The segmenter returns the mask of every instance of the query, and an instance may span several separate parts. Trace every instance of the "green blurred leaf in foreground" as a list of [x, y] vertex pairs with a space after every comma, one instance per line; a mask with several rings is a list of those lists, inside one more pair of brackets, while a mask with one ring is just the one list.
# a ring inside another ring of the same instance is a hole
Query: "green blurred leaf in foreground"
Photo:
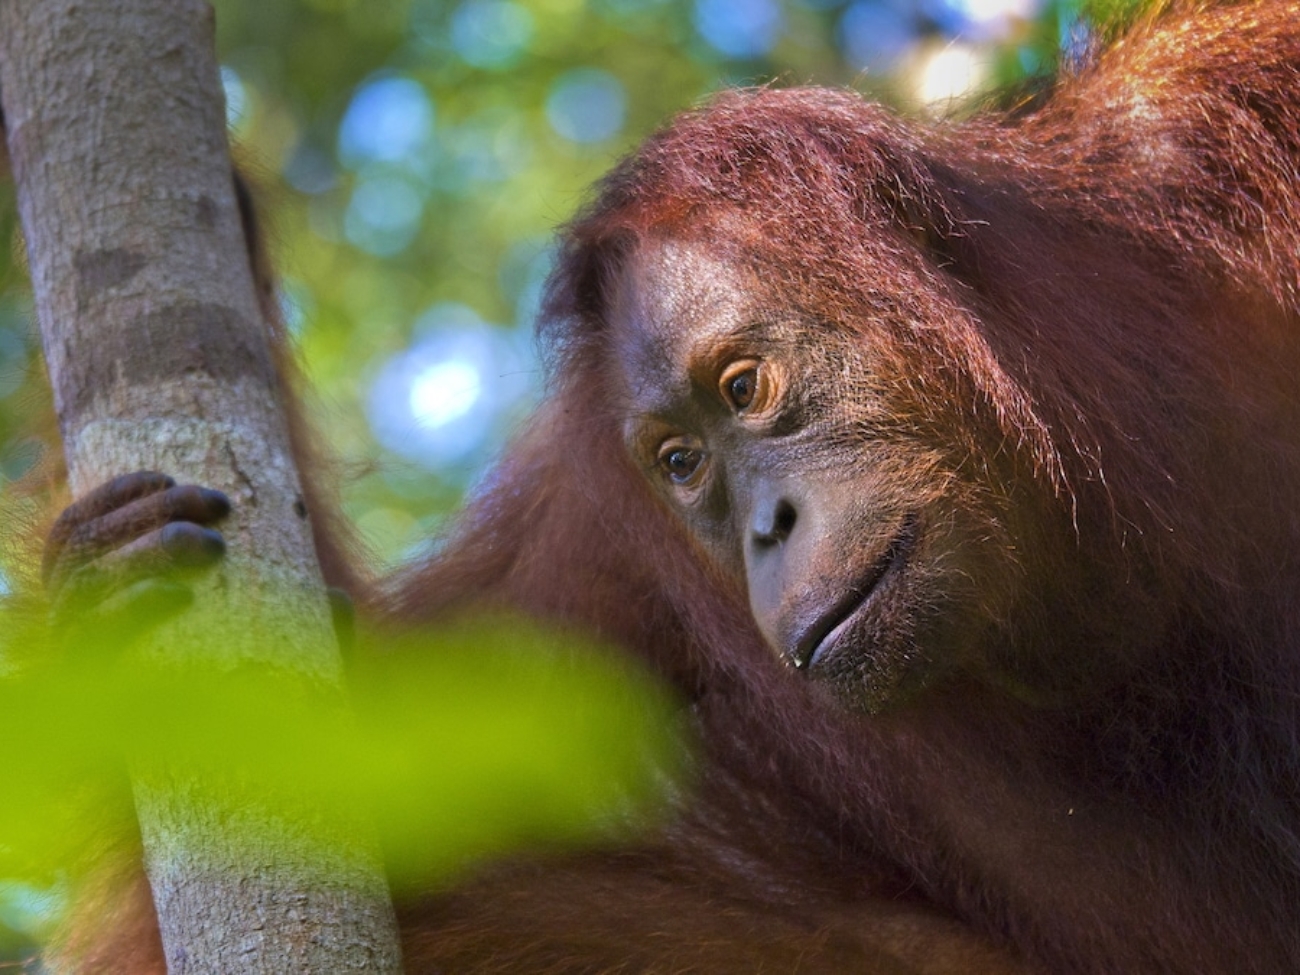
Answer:
[[72, 662], [38, 668], [0, 682], [0, 719], [6, 739], [6, 801], [0, 805], [0, 876], [47, 880], [99, 838], [121, 829], [110, 820], [130, 815], [129, 802], [102, 802], [103, 784], [125, 766], [169, 768], [210, 784], [229, 809], [261, 808], [254, 821], [274, 822], [282, 814], [293, 819], [292, 842], [330, 843], [292, 811], [312, 807], [377, 819], [395, 884], [429, 883], [473, 857], [497, 853], [524, 842], [551, 846], [598, 838], [632, 816], [652, 815], [666, 784], [681, 766], [681, 748], [673, 733], [672, 702], [646, 677], [574, 640], [515, 622], [468, 625], [393, 639], [349, 689], [350, 712], [335, 691], [305, 687], [301, 679], [262, 667], [241, 667], [221, 674], [197, 667], [166, 669], [135, 663]]

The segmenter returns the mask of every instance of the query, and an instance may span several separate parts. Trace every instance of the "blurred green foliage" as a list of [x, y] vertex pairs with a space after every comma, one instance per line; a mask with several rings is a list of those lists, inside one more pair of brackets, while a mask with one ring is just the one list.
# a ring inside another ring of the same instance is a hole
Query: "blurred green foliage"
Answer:
[[[330, 864], [339, 822], [374, 821], [380, 827], [390, 880], [399, 888], [435, 884], [475, 858], [539, 842], [550, 848], [614, 837], [634, 819], [643, 823], [665, 799], [665, 787], [685, 769], [672, 700], [644, 672], [567, 634], [545, 633], [520, 621], [498, 620], [388, 638], [382, 654], [351, 674], [345, 700], [336, 687], [313, 687], [297, 675], [249, 663], [233, 669], [175, 668], [136, 659], [130, 647], [150, 621], [119, 619], [117, 626], [97, 627], [93, 644], [45, 646], [49, 631], [42, 620], [0, 603], [0, 646], [21, 639], [26, 654], [45, 660], [0, 682], [0, 716], [6, 744], [5, 798], [0, 810], [0, 959], [18, 957], [44, 934], [70, 870], [136, 829], [125, 769], [169, 769], [214, 787], [218, 802], [248, 828], [231, 839], [257, 849], [281, 843], [290, 862]], [[168, 659], [184, 659], [188, 648], [170, 646]], [[293, 829], [256, 835], [287, 819]], [[262, 810], [255, 818], [235, 811]]]
[[287, 809], [307, 796], [312, 806], [378, 820], [398, 880], [427, 883], [473, 858], [527, 840], [558, 843], [612, 829], [623, 813], [643, 812], [680, 766], [670, 700], [645, 674], [567, 634], [545, 633], [520, 621], [495, 621], [394, 637], [383, 656], [350, 678], [346, 710], [336, 688], [310, 688], [299, 676], [253, 665], [231, 670], [172, 669], [146, 664], [94, 667], [72, 658], [0, 683], [0, 707], [10, 748], [4, 775], [10, 798], [0, 809], [0, 875], [47, 881], [82, 848], [120, 831], [105, 823], [105, 806], [77, 801], [100, 784], [124, 785], [124, 755], [137, 767], [165, 767], [218, 781], [237, 770], [244, 790], [264, 802], [283, 795]]

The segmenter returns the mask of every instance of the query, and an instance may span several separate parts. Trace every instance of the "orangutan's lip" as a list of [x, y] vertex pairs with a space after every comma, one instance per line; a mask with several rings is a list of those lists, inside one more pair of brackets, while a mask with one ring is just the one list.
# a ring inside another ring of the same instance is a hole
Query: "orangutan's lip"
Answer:
[[845, 596], [819, 617], [806, 629], [789, 658], [797, 669], [806, 669], [813, 665], [849, 622], [867, 606], [886, 579], [897, 572], [908, 559], [918, 536], [918, 519], [913, 513], [903, 519], [898, 530], [879, 558], [864, 575], [859, 583], [851, 586]]

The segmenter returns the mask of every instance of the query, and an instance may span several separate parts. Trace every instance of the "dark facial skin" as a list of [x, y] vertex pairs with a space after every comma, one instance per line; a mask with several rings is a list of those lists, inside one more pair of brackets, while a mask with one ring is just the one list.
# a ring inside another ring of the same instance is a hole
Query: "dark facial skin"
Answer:
[[940, 441], [904, 394], [905, 385], [860, 335], [783, 308], [760, 275], [723, 263], [698, 246], [670, 242], [645, 244], [631, 259], [614, 292], [609, 314], [616, 360], [624, 373], [627, 446], [661, 497], [676, 511], [707, 553], [745, 588], [757, 625], [778, 655], [790, 665], [828, 683], [847, 705], [868, 711], [903, 700], [945, 672], [982, 670], [989, 664], [981, 648], [998, 640], [996, 632], [1018, 597], [1023, 568], [1007, 555], [1015, 549], [1010, 502], [991, 471], [988, 484], [970, 481], [968, 451]]

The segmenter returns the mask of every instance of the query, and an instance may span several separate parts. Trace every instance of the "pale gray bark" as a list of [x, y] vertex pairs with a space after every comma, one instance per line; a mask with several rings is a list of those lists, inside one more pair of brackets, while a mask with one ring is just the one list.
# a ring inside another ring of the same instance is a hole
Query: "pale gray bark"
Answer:
[[[221, 489], [234, 501], [234, 514], [221, 526], [229, 544], [226, 563], [200, 586], [196, 607], [159, 636], [152, 655], [229, 670], [248, 663], [292, 669], [308, 684], [338, 685], [340, 667], [307, 521], [294, 511], [299, 489], [235, 204], [209, 6], [196, 0], [0, 0], [0, 90], [38, 312], [74, 494], [128, 470], [151, 469]], [[249, 803], [228, 801], [219, 783], [197, 780], [178, 769], [136, 768], [133, 784], [170, 972], [194, 973], [391, 972], [400, 968], [394, 919], [377, 857], [364, 829], [336, 814], [302, 807], [287, 824]], [[340, 838], [327, 855], [308, 839], [323, 830]]]

